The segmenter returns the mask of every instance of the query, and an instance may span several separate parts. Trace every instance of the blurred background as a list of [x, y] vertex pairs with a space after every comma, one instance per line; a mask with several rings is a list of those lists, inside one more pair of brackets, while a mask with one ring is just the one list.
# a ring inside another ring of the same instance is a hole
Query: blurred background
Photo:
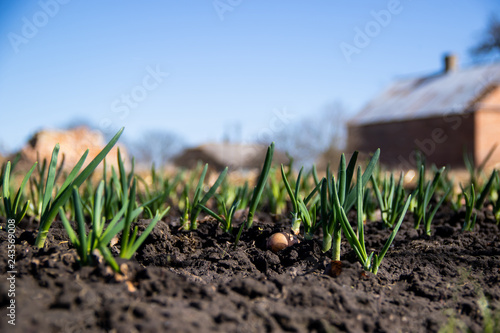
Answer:
[[125, 125], [125, 131], [121, 141], [130, 153], [144, 163], [167, 163], [184, 150], [208, 143], [267, 144], [274, 140], [278, 149], [291, 154], [299, 163], [310, 164], [330, 153], [345, 150], [347, 142], [346, 123], [396, 79], [403, 77], [418, 77], [441, 71], [444, 54], [453, 53], [462, 68], [498, 61], [500, 52], [492, 36], [499, 33], [500, 2], [495, 0], [463, 1], [385, 1], [353, 2], [318, 0], [314, 1], [212, 0], [183, 2], [177, 1], [110, 1], [29, 0], [0, 2], [0, 97], [1, 104], [0, 153], [5, 156], [17, 151], [37, 132], [43, 129], [67, 129], [83, 125], [102, 132], [108, 138]]

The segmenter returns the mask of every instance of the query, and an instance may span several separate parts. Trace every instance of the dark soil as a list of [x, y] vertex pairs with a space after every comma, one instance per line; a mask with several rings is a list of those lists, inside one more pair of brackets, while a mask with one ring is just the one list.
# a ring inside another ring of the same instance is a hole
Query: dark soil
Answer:
[[[197, 231], [179, 231], [178, 218], [169, 218], [164, 222], [160, 222], [133, 260], [120, 262], [124, 275], [114, 274], [103, 262], [95, 267], [81, 267], [60, 223], [54, 222], [44, 250], [38, 250], [33, 247], [35, 236], [34, 226], [20, 224], [16, 231], [16, 326], [7, 324], [6, 309], [9, 303], [7, 277], [7, 238], [5, 230], [0, 231], [1, 276], [0, 293], [1, 317], [0, 332], [276, 332], [436, 332], [447, 326], [481, 332], [484, 325], [484, 312], [477, 303], [486, 299], [492, 312], [498, 314], [500, 301], [500, 253], [499, 228], [488, 214], [480, 214], [474, 232], [461, 232], [462, 215], [443, 209], [433, 223], [433, 236], [427, 237], [413, 229], [412, 217], [408, 216], [402, 226], [377, 275], [363, 272], [348, 244], [343, 244], [342, 273], [336, 278], [323, 274], [330, 259], [321, 252], [321, 240], [305, 241], [277, 253], [266, 250], [266, 240], [272, 233], [289, 229], [289, 221], [283, 217], [275, 223], [270, 215], [260, 215], [253, 228], [244, 231], [238, 246], [234, 249], [234, 236], [222, 233], [217, 224], [211, 220], [201, 223]], [[390, 232], [377, 222], [369, 222], [366, 227], [367, 248], [380, 250]], [[140, 221], [143, 227], [148, 221]]]

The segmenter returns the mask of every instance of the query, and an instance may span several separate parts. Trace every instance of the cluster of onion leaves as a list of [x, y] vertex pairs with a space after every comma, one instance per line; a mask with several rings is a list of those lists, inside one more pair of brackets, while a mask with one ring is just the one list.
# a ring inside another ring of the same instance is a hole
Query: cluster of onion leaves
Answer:
[[204, 182], [208, 169], [208, 164], [205, 164], [199, 179], [196, 187], [194, 193], [192, 200], [189, 199], [189, 188], [190, 187], [186, 186], [183, 193], [184, 203], [184, 211], [182, 217], [182, 225], [185, 230], [196, 230], [198, 226], [198, 217], [203, 207], [208, 201], [215, 193], [217, 189], [222, 182], [226, 175], [228, 171], [227, 167], [221, 172], [219, 176], [215, 182], [210, 188], [207, 193], [203, 194], [204, 186]]
[[[380, 191], [376, 178], [372, 175], [371, 179], [376, 198], [381, 212], [381, 217], [383, 222], [386, 227], [392, 227], [401, 213], [404, 207], [404, 203], [405, 193], [403, 185], [404, 178], [403, 176], [403, 172], [401, 172], [399, 179], [396, 185], [394, 173], [391, 173], [389, 180], [385, 176], [382, 185], [382, 191]], [[366, 196], [362, 199], [366, 200]]]
[[[357, 160], [358, 152], [354, 152], [347, 166], [344, 153], [341, 157], [338, 172], [338, 180], [335, 182], [335, 177], [330, 174], [329, 169], [327, 169], [327, 177], [322, 179], [320, 197], [321, 203], [320, 208], [323, 236], [322, 251], [327, 253], [332, 247], [332, 259], [336, 261], [340, 261], [341, 239], [341, 217], [338, 210], [335, 207], [336, 201], [335, 194], [336, 192], [338, 201], [344, 212], [349, 212], [355, 203], [358, 197], [358, 191], [357, 187], [351, 186]], [[377, 164], [380, 154], [380, 149], [377, 149], [370, 160], [360, 180], [363, 187], [364, 188], [369, 180]]]
[[[483, 206], [486, 200], [490, 194], [490, 191], [497, 177], [497, 170], [494, 169], [491, 174], [487, 181], [483, 186], [479, 192], [475, 194], [477, 199], [476, 200], [474, 207], [477, 209], [481, 209]], [[471, 186], [473, 185], [471, 182]]]
[[426, 181], [425, 174], [425, 166], [422, 162], [420, 166], [418, 182], [417, 187], [412, 194], [413, 202], [414, 225], [414, 229], [419, 229], [421, 222], [424, 221], [424, 227], [426, 235], [431, 235], [431, 224], [439, 208], [446, 199], [452, 189], [451, 187], [448, 188], [439, 201], [438, 201], [432, 205], [431, 200], [439, 183], [439, 179], [446, 168], [443, 167], [435, 172], [432, 181]]
[[[249, 202], [248, 213], [246, 217], [246, 221], [242, 223], [237, 233], [234, 245], [235, 249], [238, 244], [244, 228], [251, 228], [253, 225], [254, 216], [261, 199], [263, 193], [268, 179], [272, 163], [274, 152], [275, 143], [273, 141], [267, 149], [267, 150], [263, 166], [258, 178], [257, 183], [252, 192], [251, 198]], [[243, 197], [240, 199], [243, 200]], [[246, 189], [245, 192], [246, 195]]]
[[[40, 162], [40, 157], [37, 151], [37, 160], [38, 160], [35, 171], [34, 176], [29, 178], [29, 185], [31, 200], [31, 204], [29, 208], [30, 212], [39, 219], [41, 219], [44, 194], [45, 190], [44, 182], [43, 180], [47, 178], [48, 166], [47, 159], [45, 158]], [[65, 156], [63, 153], [60, 164], [55, 173], [54, 182], [57, 183], [58, 179], [61, 177], [65, 163]], [[59, 146], [56, 144], [55, 149], [59, 150]]]
[[[321, 185], [317, 185], [306, 198], [303, 198], [300, 193], [301, 181], [301, 176], [304, 168], [300, 168], [295, 184], [294, 191], [292, 188], [288, 180], [288, 178], [283, 166], [281, 164], [281, 170], [282, 178], [292, 204], [292, 210], [290, 213], [292, 217], [292, 222], [291, 229], [294, 234], [299, 234], [301, 225], [303, 222], [304, 228], [304, 239], [312, 239], [313, 236], [317, 229], [320, 225], [317, 221], [316, 214], [317, 216], [317, 204], [320, 198], [316, 194]], [[311, 207], [307, 208], [309, 201]]]
[[120, 257], [130, 259], [151, 232], [159, 220], [168, 212], [169, 208], [161, 212], [157, 211], [155, 216], [141, 235], [137, 238], [139, 228], [135, 227], [132, 235], [130, 237], [130, 229], [132, 221], [138, 217], [143, 211], [143, 207], [135, 208], [136, 182], [134, 179], [129, 195], [125, 200], [123, 206], [113, 218], [106, 225], [106, 219], [103, 215], [104, 199], [104, 181], [100, 182], [95, 192], [94, 202], [92, 211], [90, 229], [88, 233], [86, 231], [86, 223], [81, 198], [75, 185], [72, 189], [72, 197], [77, 229], [75, 232], [62, 207], [59, 208], [59, 214], [70, 241], [76, 248], [81, 266], [96, 264], [96, 258], [94, 252], [97, 248], [105, 260], [114, 270], [118, 272], [119, 268], [109, 248], [109, 244], [113, 238], [120, 232], [122, 232], [122, 239], [120, 251]]
[[120, 257], [127, 259], [130, 259], [151, 232], [159, 220], [169, 211], [170, 207], [168, 207], [164, 210], [162, 212], [156, 211], [156, 214], [149, 224], [147, 228], [142, 232], [141, 236], [137, 239], [138, 227], [135, 227], [131, 236], [130, 235], [131, 225], [134, 219], [142, 213], [143, 207], [135, 208], [136, 204], [135, 200], [136, 194], [136, 180], [134, 179], [130, 191], [130, 195], [126, 206], [127, 208], [124, 218], [124, 223], [121, 242]]
[[218, 201], [216, 205], [219, 213], [216, 212], [205, 205], [200, 205], [203, 211], [217, 220], [220, 224], [222, 230], [227, 233], [232, 233], [233, 229], [233, 219], [236, 211], [245, 207], [248, 203], [248, 181], [245, 181], [244, 185], [242, 186], [235, 187], [228, 184], [227, 178], [225, 178], [220, 187], [220, 194], [215, 193], [214, 198]]
[[[282, 181], [278, 177], [276, 171], [276, 167], [273, 166], [270, 171], [267, 185], [263, 194], [263, 201], [267, 203], [270, 213], [276, 215], [281, 215], [286, 208], [286, 190], [284, 185]], [[292, 168], [289, 168], [289, 172], [291, 172]]]
[[[106, 158], [103, 163], [103, 180], [105, 184], [103, 201], [104, 201], [103, 215], [109, 219], [116, 215], [119, 210], [124, 206], [128, 199], [129, 188], [132, 180], [135, 175], [134, 172], [135, 162], [132, 158], [131, 165], [131, 171], [126, 172], [120, 149], [117, 149], [117, 158], [118, 174], [115, 170], [114, 165], [111, 165], [110, 170], [111, 175], [108, 177]], [[87, 195], [82, 195], [82, 198], [89, 197], [88, 193], [92, 194], [92, 183], [87, 181], [87, 185], [91, 187], [87, 191]], [[88, 207], [88, 202], [86, 206]]]
[[83, 165], [88, 154], [88, 148], [68, 175], [63, 183], [56, 193], [55, 197], [51, 197], [55, 186], [56, 171], [59, 149], [59, 145], [56, 145], [53, 151], [51, 159], [48, 167], [48, 171], [44, 189], [43, 190], [43, 198], [41, 212], [40, 224], [37, 237], [35, 243], [36, 247], [41, 248], [44, 246], [51, 224], [59, 212], [59, 208], [66, 204], [72, 193], [73, 187], [79, 187], [92, 173], [109, 152], [116, 143], [125, 128], [121, 128], [116, 134], [102, 150], [87, 166], [82, 172], [78, 173]]
[[362, 215], [363, 209], [363, 193], [365, 185], [363, 185], [361, 169], [358, 165], [357, 174], [357, 182], [356, 186], [357, 202], [357, 234], [353, 229], [347, 217], [345, 209], [342, 206], [340, 202], [339, 193], [334, 185], [333, 187], [334, 209], [339, 218], [342, 230], [348, 242], [355, 252], [360, 262], [365, 270], [377, 274], [379, 268], [382, 261], [393, 241], [402, 223], [407, 210], [411, 201], [411, 194], [407, 199], [399, 218], [393, 230], [382, 249], [378, 254], [372, 253], [368, 256], [364, 239], [364, 224]]
[[[477, 217], [477, 212], [475, 211], [476, 195], [473, 184], [470, 185], [469, 190], [469, 194], [463, 187], [460, 183], [462, 194], [465, 200], [465, 205], [466, 209], [463, 227], [462, 226], [462, 231], [472, 231], [475, 225]], [[473, 212], [474, 214], [473, 218], [472, 216]]]
[[[475, 225], [477, 216], [477, 210], [482, 209], [487, 198], [490, 196], [491, 190], [498, 179], [498, 172], [494, 169], [491, 174], [487, 181], [477, 193], [476, 190], [476, 186], [472, 182], [465, 190], [461, 183], [460, 185], [461, 191], [461, 195], [465, 201], [465, 209], [466, 209], [462, 231], [472, 231]], [[493, 211], [495, 216], [497, 215], [500, 205], [497, 200], [497, 203], [493, 204]]]
[[258, 205], [261, 199], [262, 194], [266, 185], [269, 174], [271, 168], [274, 151], [274, 143], [273, 141], [269, 147], [268, 147], [263, 167], [260, 174], [256, 185], [253, 190], [251, 199], [250, 201], [249, 210], [246, 223], [247, 228], [252, 227], [253, 223], [254, 216]]
[[219, 204], [222, 208], [222, 212], [220, 215], [214, 212], [214, 211], [203, 205], [201, 205], [201, 209], [221, 223], [221, 227], [224, 232], [231, 233], [233, 228], [233, 220], [234, 214], [239, 206], [240, 202], [239, 198], [235, 198], [231, 205], [227, 208], [225, 201], [221, 196], [216, 196], [217, 200]]
[[27, 212], [28, 208], [30, 204], [30, 200], [27, 200], [23, 205], [21, 202], [21, 198], [23, 194], [24, 189], [27, 182], [34, 170], [38, 162], [35, 162], [34, 164], [25, 176], [22, 181], [16, 194], [13, 199], [10, 192], [11, 188], [11, 183], [10, 179], [11, 173], [11, 163], [12, 162], [8, 161], [3, 171], [2, 192], [2, 196], [4, 204], [5, 214], [7, 220], [14, 220], [16, 225], [23, 219]]
[[269, 176], [271, 168], [274, 149], [274, 141], [268, 148], [266, 154], [265, 161], [256, 185], [253, 190], [249, 203], [247, 197], [248, 187], [248, 183], [236, 190], [233, 197], [232, 203], [228, 206], [226, 203], [226, 195], [216, 195], [220, 212], [216, 213], [205, 205], [206, 201], [199, 205], [202, 210], [217, 220], [221, 225], [223, 232], [231, 232], [233, 228], [233, 217], [237, 209], [245, 209], [247, 201], [248, 203], [248, 214], [245, 222], [241, 225], [236, 237], [235, 246], [236, 246], [242, 233], [244, 227], [250, 228], [253, 224], [253, 218], [266, 186]]

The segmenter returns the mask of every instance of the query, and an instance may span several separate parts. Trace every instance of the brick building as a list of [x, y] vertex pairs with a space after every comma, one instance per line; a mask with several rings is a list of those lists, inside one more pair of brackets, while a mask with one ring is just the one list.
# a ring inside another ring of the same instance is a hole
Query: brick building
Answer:
[[[477, 66], [465, 69], [458, 69], [456, 56], [445, 56], [444, 61], [444, 70], [440, 73], [424, 77], [399, 80], [392, 84], [387, 90], [367, 104], [348, 124], [348, 151], [356, 150], [369, 153], [381, 147], [381, 162], [387, 165], [407, 169], [414, 168], [416, 163], [416, 150], [421, 151], [428, 162], [441, 166], [463, 167], [463, 153], [465, 148], [473, 156], [476, 165], [482, 162], [493, 147], [500, 143], [500, 63]], [[495, 149], [487, 165], [491, 166], [500, 164], [500, 147]]]

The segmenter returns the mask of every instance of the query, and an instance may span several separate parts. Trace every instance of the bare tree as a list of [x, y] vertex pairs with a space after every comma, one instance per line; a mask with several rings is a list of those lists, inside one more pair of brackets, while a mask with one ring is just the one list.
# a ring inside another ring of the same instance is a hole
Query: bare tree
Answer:
[[179, 136], [171, 132], [160, 130], [145, 131], [140, 139], [128, 145], [131, 155], [135, 157], [137, 161], [146, 165], [150, 165], [153, 163], [158, 166], [164, 165], [184, 147], [184, 142]]
[[483, 38], [476, 46], [471, 49], [471, 54], [476, 57], [480, 56], [489, 55], [500, 55], [500, 22], [496, 16], [492, 16], [485, 32]]
[[2, 141], [0, 141], [0, 163], [2, 159], [2, 157], [7, 155], [9, 151], [7, 145]]
[[289, 153], [295, 160], [297, 166], [311, 166], [323, 154], [332, 149], [336, 151], [343, 149], [345, 145], [345, 107], [339, 102], [334, 102], [325, 106], [320, 112], [301, 119], [279, 132], [275, 134], [274, 140], [276, 144], [276, 148]]

